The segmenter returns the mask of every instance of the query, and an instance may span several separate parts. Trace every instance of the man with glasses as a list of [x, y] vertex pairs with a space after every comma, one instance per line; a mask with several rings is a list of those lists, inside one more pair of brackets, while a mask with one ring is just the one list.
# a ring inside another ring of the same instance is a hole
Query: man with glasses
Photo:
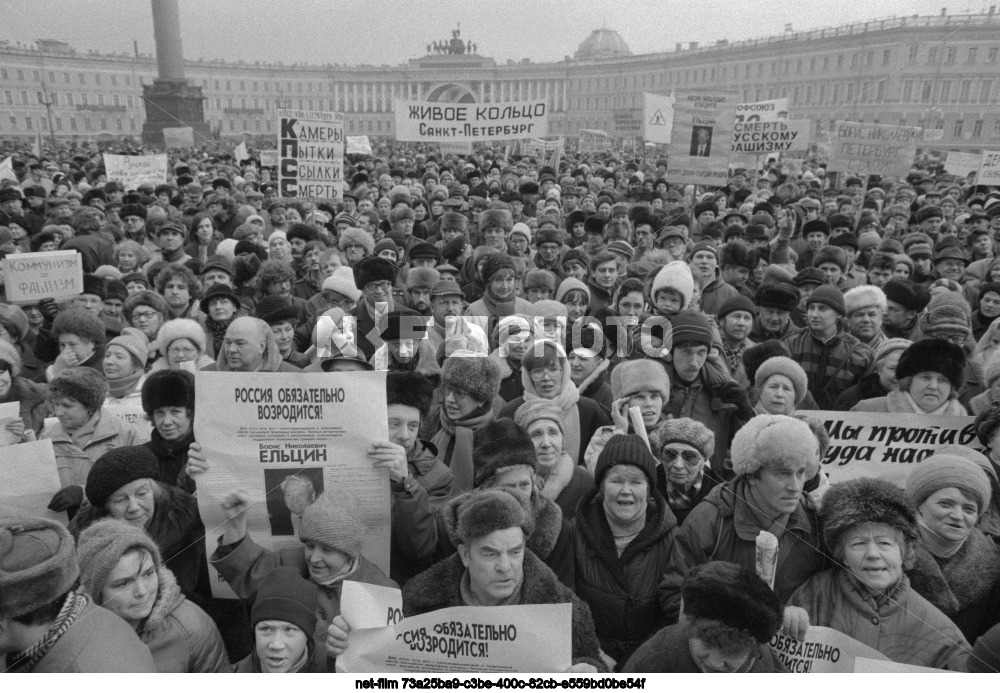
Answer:
[[357, 346], [367, 359], [371, 359], [375, 352], [383, 343], [381, 336], [388, 314], [395, 308], [392, 289], [396, 281], [397, 269], [391, 262], [380, 257], [365, 257], [353, 267], [356, 286], [362, 291], [362, 301], [349, 313], [357, 319]]

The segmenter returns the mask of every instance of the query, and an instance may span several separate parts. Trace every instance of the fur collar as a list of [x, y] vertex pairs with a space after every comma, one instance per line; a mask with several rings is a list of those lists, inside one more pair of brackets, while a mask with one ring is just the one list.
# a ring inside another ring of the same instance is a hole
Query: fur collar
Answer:
[[951, 616], [975, 604], [988, 596], [1000, 575], [1000, 549], [995, 542], [977, 529], [973, 529], [962, 548], [948, 560], [939, 563], [920, 541], [915, 543], [915, 558], [913, 567], [908, 572], [912, 588], [945, 614]]
[[[562, 530], [563, 518], [561, 509], [554, 501], [544, 496], [537, 490], [533, 490], [530, 498], [531, 510], [534, 519], [535, 527], [527, 542], [527, 547], [542, 560], [546, 560], [553, 550]], [[457, 531], [459, 513], [463, 504], [473, 492], [469, 492], [453, 498], [440, 509], [441, 517], [452, 545], [458, 547], [460, 540]]]
[[158, 593], [151, 612], [140, 628], [140, 636], [151, 634], [160, 627], [167, 618], [185, 599], [173, 574], [169, 569], [161, 565], [157, 571], [159, 583]]
[[572, 480], [576, 465], [569, 455], [564, 452], [559, 457], [540, 491], [544, 497], [555, 501]]
[[602, 361], [588, 377], [577, 386], [580, 393], [584, 396], [589, 396], [586, 394], [589, 387], [593, 384], [607, 372], [610, 366], [610, 360], [605, 358]]

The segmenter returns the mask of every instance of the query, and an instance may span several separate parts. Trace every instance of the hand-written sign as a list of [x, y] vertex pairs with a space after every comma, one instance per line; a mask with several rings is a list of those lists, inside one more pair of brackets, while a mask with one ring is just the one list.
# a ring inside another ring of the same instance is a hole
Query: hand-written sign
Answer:
[[734, 137], [732, 147], [732, 153], [760, 154], [807, 149], [811, 124], [809, 120], [779, 121], [748, 121], [735, 123]]
[[81, 294], [83, 289], [83, 273], [82, 256], [74, 250], [64, 250], [10, 255], [3, 260], [3, 273], [8, 301], [12, 303], [33, 303], [45, 298], [64, 300]]
[[463, 104], [428, 102], [396, 99], [393, 104], [395, 114], [396, 140], [415, 142], [465, 142], [522, 139], [529, 137], [545, 137], [548, 130], [548, 107], [545, 101], [524, 101], [487, 104]]
[[612, 112], [614, 127], [614, 131], [617, 136], [622, 137], [636, 136], [641, 135], [643, 128], [643, 112], [641, 108], [633, 109], [617, 109]]
[[140, 186], [146, 184], [156, 185], [166, 183], [168, 172], [168, 160], [166, 154], [146, 155], [137, 156], [104, 154], [103, 159], [108, 180], [120, 182], [128, 190], [136, 190]]
[[193, 128], [189, 127], [172, 127], [163, 129], [164, 144], [166, 149], [190, 147], [194, 147], [194, 137]]
[[578, 145], [579, 152], [584, 153], [603, 153], [609, 148], [610, 144], [607, 133], [599, 130], [585, 130], [581, 129], [579, 132]]
[[313, 200], [339, 200], [343, 191], [343, 161], [345, 145], [343, 126], [343, 114], [317, 111], [279, 110], [278, 115], [278, 148], [279, 152], [278, 183], [281, 196]]
[[1000, 151], [991, 151], [987, 150], [982, 153], [982, 159], [978, 171], [977, 184], [981, 185], [996, 186], [1000, 186]]
[[839, 122], [832, 135], [832, 143], [828, 166], [829, 170], [847, 173], [873, 174], [903, 178], [907, 175], [916, 154], [916, 148], [921, 128], [850, 122]]

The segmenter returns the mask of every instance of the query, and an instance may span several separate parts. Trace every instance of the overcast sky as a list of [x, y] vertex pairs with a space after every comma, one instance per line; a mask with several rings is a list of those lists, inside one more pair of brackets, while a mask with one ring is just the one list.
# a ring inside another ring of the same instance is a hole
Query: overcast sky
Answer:
[[[479, 53], [498, 60], [558, 61], [574, 53], [580, 43], [595, 29], [605, 25], [619, 32], [635, 54], [672, 50], [676, 42], [735, 40], [782, 33], [789, 23], [796, 31], [900, 15], [940, 14], [944, 0], [697, 0], [395, 0], [180, 0], [184, 57], [320, 63], [369, 64], [398, 64], [424, 54], [428, 43], [447, 38], [459, 22], [462, 38], [477, 43]], [[154, 51], [150, 0], [0, 0], [0, 40], [29, 43], [39, 38], [61, 39], [79, 50], [131, 51], [135, 40], [143, 53]], [[948, 6], [950, 14], [985, 11], [992, 0], [980, 4], [965, 0]]]

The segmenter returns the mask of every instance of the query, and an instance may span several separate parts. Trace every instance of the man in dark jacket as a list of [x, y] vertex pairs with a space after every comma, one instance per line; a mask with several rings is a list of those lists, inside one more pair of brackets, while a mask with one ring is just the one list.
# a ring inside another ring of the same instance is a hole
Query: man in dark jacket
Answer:
[[388, 315], [394, 308], [392, 288], [396, 281], [397, 269], [392, 263], [382, 257], [369, 257], [361, 260], [353, 268], [356, 286], [363, 292], [362, 299], [355, 308], [351, 310], [350, 315], [356, 317], [356, 343], [366, 359], [371, 359], [378, 347], [384, 343], [380, 335], [384, 328]]

